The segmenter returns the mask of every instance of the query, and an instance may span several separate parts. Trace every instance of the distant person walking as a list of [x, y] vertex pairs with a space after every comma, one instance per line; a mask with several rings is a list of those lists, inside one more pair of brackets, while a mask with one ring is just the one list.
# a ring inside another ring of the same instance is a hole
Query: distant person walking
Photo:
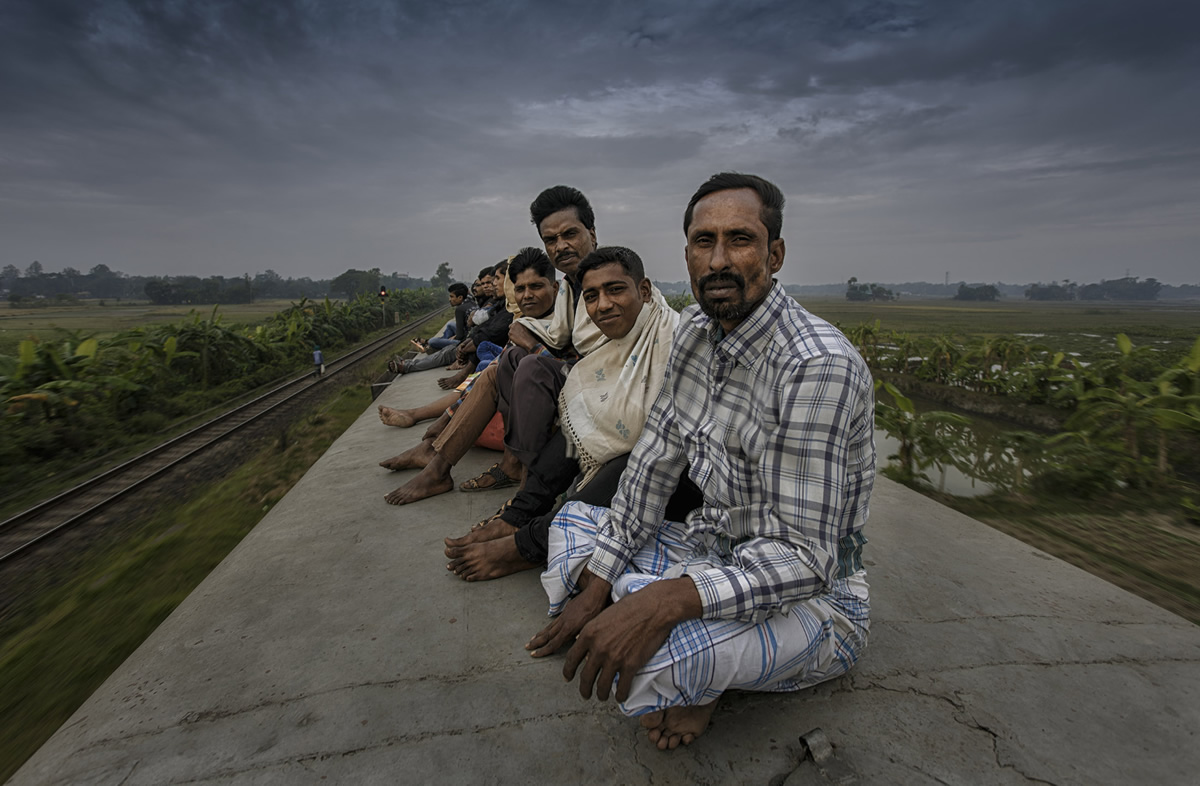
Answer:
[[325, 369], [323, 354], [319, 346], [314, 346], [313, 357], [313, 361], [315, 368], [315, 373], [317, 377], [323, 377]]

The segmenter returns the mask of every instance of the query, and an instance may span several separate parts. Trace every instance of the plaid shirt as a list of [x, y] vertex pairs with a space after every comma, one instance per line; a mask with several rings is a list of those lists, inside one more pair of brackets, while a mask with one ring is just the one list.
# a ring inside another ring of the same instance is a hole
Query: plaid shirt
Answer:
[[833, 580], [861, 569], [862, 531], [875, 472], [873, 384], [867, 366], [846, 338], [835, 328], [804, 310], [775, 282], [764, 302], [728, 335], [695, 305], [684, 312], [668, 362], [665, 383], [626, 468], [589, 565], [590, 571], [614, 585], [634, 554], [660, 526], [666, 503], [685, 468], [704, 495], [704, 504], [687, 517], [688, 532], [724, 556], [724, 565], [688, 571], [700, 594], [705, 619], [761, 620], [827, 590]]

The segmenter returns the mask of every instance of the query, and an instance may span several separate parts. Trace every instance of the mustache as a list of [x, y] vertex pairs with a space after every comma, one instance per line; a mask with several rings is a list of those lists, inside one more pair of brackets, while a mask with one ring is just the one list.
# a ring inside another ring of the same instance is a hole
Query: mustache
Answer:
[[745, 280], [743, 276], [733, 271], [720, 271], [703, 276], [698, 282], [701, 292], [711, 284], [716, 283], [731, 283], [737, 286], [740, 290], [745, 290]]

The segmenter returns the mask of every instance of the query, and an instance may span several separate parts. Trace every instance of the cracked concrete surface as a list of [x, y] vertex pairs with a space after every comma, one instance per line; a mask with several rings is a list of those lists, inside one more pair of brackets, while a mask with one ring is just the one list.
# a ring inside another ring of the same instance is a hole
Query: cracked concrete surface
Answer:
[[[1057, 784], [1191, 783], [1200, 767], [1200, 627], [883, 479], [873, 498], [867, 553], [873, 607], [870, 649], [853, 673], [797, 694], [733, 694], [722, 700], [708, 733], [687, 749], [662, 754], [610, 704], [583, 701], [561, 678], [562, 656], [534, 662], [522, 646], [545, 622], [546, 601], [534, 572], [480, 584], [465, 584], [446, 572], [441, 540], [493, 512], [504, 493], [451, 494], [397, 509], [381, 498], [413, 473], [387, 473], [375, 464], [417, 442], [425, 426], [404, 430], [381, 426], [372, 406], [198, 589], [13, 778], [13, 784], [76, 783], [559, 782], [693, 784], [824, 782], [814, 767], [800, 765], [800, 735], [820, 726], [862, 783]], [[398, 407], [435, 398], [437, 371], [399, 378], [379, 401]], [[496, 455], [476, 449], [455, 472], [458, 481], [482, 471]]]

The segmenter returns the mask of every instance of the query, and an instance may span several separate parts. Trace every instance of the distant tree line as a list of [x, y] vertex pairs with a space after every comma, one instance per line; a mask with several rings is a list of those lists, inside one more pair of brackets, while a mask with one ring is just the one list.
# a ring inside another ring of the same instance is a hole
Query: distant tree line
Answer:
[[878, 284], [858, 283], [857, 277], [852, 277], [847, 281], [846, 299], [852, 301], [889, 301], [894, 300], [898, 297], [893, 291]]
[[955, 300], [966, 301], [994, 301], [998, 299], [999, 295], [999, 291], [996, 286], [988, 284], [976, 286], [969, 286], [965, 283], [961, 283], [954, 297]]
[[146, 300], [163, 305], [196, 304], [230, 304], [251, 302], [257, 299], [293, 299], [338, 296], [351, 300], [361, 294], [376, 293], [385, 286], [389, 291], [433, 287], [442, 291], [455, 280], [449, 263], [442, 261], [432, 279], [416, 278], [396, 272], [385, 276], [378, 267], [366, 271], [350, 269], [332, 279], [286, 278], [270, 269], [252, 276], [246, 274], [240, 277], [208, 276], [147, 276], [127, 275], [100, 263], [86, 273], [68, 266], [60, 272], [46, 272], [40, 262], [34, 261], [23, 272], [11, 263], [0, 269], [0, 293], [15, 307], [75, 302], [84, 298], [120, 301], [124, 299]]
[[[1141, 280], [1137, 277], [1128, 276], [1122, 278], [1081, 285], [1070, 281], [1031, 284], [1025, 291], [1025, 297], [1030, 300], [1041, 301], [1068, 301], [1072, 300], [1095, 301], [1150, 301], [1157, 300], [1164, 285], [1153, 278]], [[1200, 287], [1189, 287], [1199, 291]]]

